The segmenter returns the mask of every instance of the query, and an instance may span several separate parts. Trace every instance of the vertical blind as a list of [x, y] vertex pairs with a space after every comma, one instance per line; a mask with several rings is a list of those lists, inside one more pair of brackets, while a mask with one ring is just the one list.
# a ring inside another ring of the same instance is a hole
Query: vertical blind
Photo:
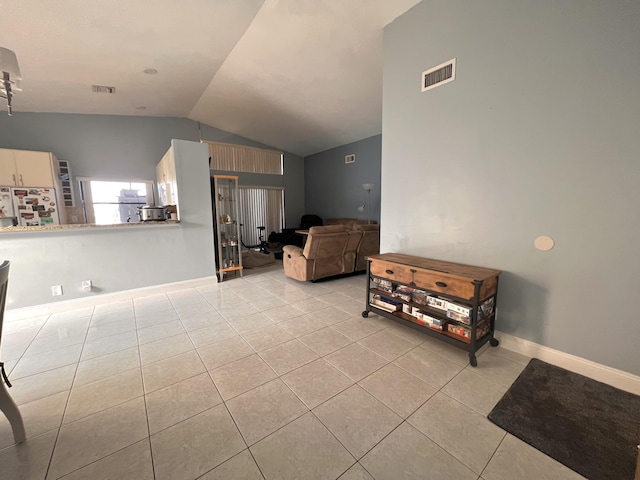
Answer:
[[209, 147], [209, 153], [211, 158], [210, 169], [226, 171], [272, 174], [283, 175], [282, 152], [278, 151], [217, 142], [204, 141]]
[[238, 186], [240, 214], [241, 232], [243, 242], [245, 246], [254, 246], [260, 244], [258, 226], [265, 226], [264, 235], [266, 241], [271, 231], [280, 232], [284, 225], [284, 189], [281, 187], [272, 187]]

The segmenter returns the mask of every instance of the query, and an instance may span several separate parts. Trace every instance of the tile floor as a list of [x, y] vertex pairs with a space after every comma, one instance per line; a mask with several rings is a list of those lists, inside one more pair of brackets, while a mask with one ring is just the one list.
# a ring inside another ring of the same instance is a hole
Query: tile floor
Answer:
[[289, 280], [279, 266], [246, 272], [244, 278], [145, 295], [83, 307], [54, 308], [54, 313], [36, 309], [8, 311], [5, 320], [2, 355], [15, 386], [10, 390], [24, 417], [28, 442], [15, 446], [7, 420], [0, 417], [0, 477], [4, 479], [168, 479], [342, 479], [443, 479], [450, 480], [579, 479], [578, 475], [492, 424], [485, 417], [522, 370], [529, 359], [500, 348], [485, 348], [478, 357], [478, 368], [469, 367], [466, 353], [377, 315], [362, 319], [365, 282], [364, 275], [312, 284]]

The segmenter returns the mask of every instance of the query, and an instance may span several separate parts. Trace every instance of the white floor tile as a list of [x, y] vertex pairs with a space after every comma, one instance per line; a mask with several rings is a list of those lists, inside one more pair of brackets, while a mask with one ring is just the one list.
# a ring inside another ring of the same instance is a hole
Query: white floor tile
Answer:
[[[27, 439], [31, 439], [49, 431], [56, 430], [60, 427], [63, 415], [69, 394], [68, 390], [53, 395], [21, 405], [19, 409], [24, 422]], [[14, 445], [14, 439], [11, 427], [7, 419], [0, 412], [0, 449]]]
[[394, 361], [394, 364], [414, 375], [436, 388], [440, 389], [459, 373], [464, 367], [456, 364], [420, 347], [417, 347]]
[[146, 396], [147, 413], [150, 433], [153, 434], [187, 419], [221, 403], [222, 400], [210, 377], [207, 373], [203, 373], [151, 393]]
[[277, 377], [277, 374], [256, 354], [255, 354], [227, 364], [209, 371], [218, 390], [225, 401], [250, 390], [267, 382]]
[[148, 394], [152, 392], [205, 372], [206, 368], [195, 350], [194, 350], [153, 363], [142, 366], [143, 377], [145, 393]]
[[33, 375], [69, 365], [78, 363], [83, 346], [82, 344], [78, 344], [55, 350], [28, 356], [23, 356], [17, 363], [15, 367], [12, 371], [12, 379], [18, 379], [22, 377]]
[[504, 357], [495, 353], [494, 349], [486, 349], [478, 358], [478, 365], [473, 371], [484, 377], [508, 387], [513, 383], [524, 369], [526, 364], [519, 363]]
[[246, 443], [250, 446], [290, 422], [309, 411], [309, 410], [279, 378], [267, 383], [234, 398], [227, 402], [227, 406], [237, 425]]
[[263, 477], [248, 449], [233, 457], [201, 477], [199, 480], [263, 480]]
[[487, 418], [444, 394], [438, 392], [407, 420], [409, 423], [475, 472], [480, 475], [505, 435], [504, 431], [491, 422]]
[[318, 358], [318, 355], [301, 342], [295, 339], [285, 343], [261, 352], [260, 355], [278, 375], [283, 375]]
[[133, 330], [92, 341], [86, 341], [82, 350], [81, 360], [87, 360], [101, 356], [106, 355], [138, 346], [137, 333]]
[[145, 365], [169, 358], [180, 354], [195, 350], [193, 343], [187, 333], [182, 333], [175, 336], [161, 339], [140, 346], [139, 348], [141, 363]]
[[127, 479], [136, 480], [154, 480], [153, 469], [150, 447], [148, 438], [141, 441], [112, 454], [62, 477], [62, 480], [123, 480]]
[[241, 334], [244, 339], [255, 351], [259, 352], [273, 347], [294, 339], [295, 338], [276, 324], [270, 324], [270, 325], [254, 330], [247, 332]]
[[142, 376], [139, 367], [82, 386], [73, 386], [65, 413], [64, 422], [66, 424], [80, 419], [134, 399], [143, 395]]
[[200, 348], [199, 347], [198, 352], [201, 358], [208, 370], [212, 370], [219, 367], [235, 361], [256, 354], [255, 350], [240, 336], [235, 336]]
[[287, 279], [280, 263], [272, 268], [245, 272], [245, 276], [187, 287], [163, 286], [162, 293], [134, 298], [124, 294], [115, 301], [84, 309], [60, 304], [6, 312], [1, 356], [15, 386], [9, 391], [20, 407], [27, 431], [27, 443], [15, 446], [8, 421], [0, 417], [0, 478], [43, 480], [50, 463], [49, 479], [90, 480], [232, 479], [236, 480], [281, 479], [375, 480], [392, 479], [577, 479], [581, 476], [489, 423], [486, 416], [530, 359], [505, 349], [484, 347], [478, 354], [478, 368], [469, 367], [467, 352], [376, 314], [363, 318], [366, 276], [361, 275], [315, 283]]
[[224, 405], [219, 405], [151, 436], [151, 440], [156, 480], [191, 480], [209, 471], [244, 450], [246, 446], [232, 419]]
[[405, 353], [415, 348], [415, 344], [412, 342], [392, 333], [388, 330], [383, 330], [367, 337], [359, 341], [358, 344], [367, 348], [386, 359], [389, 361], [393, 361]]
[[313, 412], [320, 420], [350, 452], [357, 459], [361, 458], [364, 454], [398, 426], [403, 421], [400, 417], [356, 384], [313, 410]]
[[58, 432], [53, 431], [34, 438], [30, 438], [22, 445], [18, 447], [10, 447], [0, 451], [0, 462], [3, 478], [14, 480], [44, 480], [47, 470]]
[[318, 480], [338, 477], [355, 463], [355, 459], [347, 451], [313, 414], [309, 413], [301, 417], [254, 445], [250, 449], [266, 480]]
[[403, 423], [369, 452], [360, 462], [367, 471], [377, 480], [417, 480], [427, 478], [431, 480], [476, 480], [479, 476], [450, 455], [436, 444], [407, 423]]
[[514, 479], [529, 480], [543, 479], [548, 480], [582, 480], [582, 476], [508, 433], [489, 463], [482, 475], [485, 480], [510, 480]]
[[13, 386], [10, 392], [10, 394], [17, 405], [21, 405], [27, 403], [53, 395], [61, 392], [70, 390], [73, 381], [77, 366], [77, 365], [70, 365], [42, 373], [22, 378], [12, 382]]
[[354, 381], [322, 359], [318, 359], [295, 370], [281, 377], [293, 392], [306, 404], [308, 408], [312, 409], [351, 386]]
[[442, 389], [442, 392], [455, 399], [481, 414], [488, 415], [493, 408], [507, 391], [508, 387], [488, 379], [476, 373], [472, 367], [467, 367]]
[[342, 348], [353, 342], [350, 339], [331, 327], [327, 327], [322, 329], [300, 337], [300, 340], [320, 356], [324, 356]]
[[140, 361], [138, 349], [139, 348], [135, 347], [80, 362], [78, 366], [74, 382], [74, 386], [79, 386], [94, 382], [123, 372], [129, 370], [140, 367]]
[[391, 363], [359, 382], [360, 386], [392, 410], [405, 419], [414, 412], [436, 392], [435, 388]]
[[374, 480], [368, 472], [364, 469], [360, 463], [357, 463], [353, 466], [338, 479], [340, 480]]
[[144, 402], [143, 397], [139, 398], [66, 425], [62, 427], [57, 441], [50, 468], [49, 477], [56, 478], [76, 470], [137, 442], [147, 437], [148, 433]]
[[352, 344], [329, 355], [323, 358], [328, 362], [354, 381], [359, 381], [381, 368], [389, 362], [387, 360], [362, 346], [358, 344]]

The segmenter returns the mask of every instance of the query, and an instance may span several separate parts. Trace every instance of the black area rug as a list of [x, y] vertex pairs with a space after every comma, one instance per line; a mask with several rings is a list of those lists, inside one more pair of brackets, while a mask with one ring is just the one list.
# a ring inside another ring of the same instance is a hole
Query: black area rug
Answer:
[[503, 429], [591, 480], [632, 480], [635, 471], [637, 446], [640, 442], [640, 397], [533, 358], [528, 365], [488, 416], [491, 421]]

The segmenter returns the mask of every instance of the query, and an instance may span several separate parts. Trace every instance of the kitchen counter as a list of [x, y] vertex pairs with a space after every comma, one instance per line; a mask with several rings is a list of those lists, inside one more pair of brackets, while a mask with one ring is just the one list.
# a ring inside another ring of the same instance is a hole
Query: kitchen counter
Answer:
[[133, 223], [126, 223], [105, 225], [91, 224], [73, 224], [57, 225], [35, 226], [16, 226], [0, 227], [0, 233], [7, 232], [19, 232], [23, 233], [28, 232], [49, 231], [58, 230], [97, 229], [126, 228], [137, 228], [160, 227], [180, 224], [180, 220], [167, 220], [163, 221], [153, 221]]

